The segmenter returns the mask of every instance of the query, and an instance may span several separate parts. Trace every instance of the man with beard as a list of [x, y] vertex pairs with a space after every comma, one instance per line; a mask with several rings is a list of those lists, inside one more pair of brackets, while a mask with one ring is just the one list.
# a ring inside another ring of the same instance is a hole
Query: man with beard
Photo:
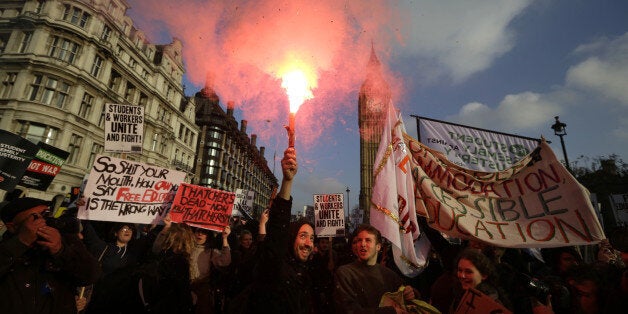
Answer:
[[281, 161], [283, 176], [281, 187], [277, 196], [273, 201], [269, 211], [269, 219], [267, 225], [267, 234], [259, 249], [259, 260], [257, 264], [254, 282], [232, 301], [231, 313], [311, 313], [313, 308], [312, 299], [312, 283], [309, 274], [309, 265], [308, 261], [313, 248], [314, 234], [314, 229], [311, 223], [303, 220], [290, 224], [291, 204], [292, 206], [291, 186], [298, 169], [295, 148], [287, 148]]
[[[387, 292], [396, 292], [403, 284], [403, 280], [392, 270], [377, 263], [377, 257], [382, 245], [382, 235], [374, 226], [363, 224], [358, 226], [354, 232], [351, 240], [353, 253], [358, 257], [355, 262], [339, 267], [335, 276], [335, 306], [338, 313], [408, 313], [399, 306], [393, 306], [379, 307], [381, 297]], [[403, 294], [405, 301], [413, 300], [419, 294], [411, 287], [406, 285]]]

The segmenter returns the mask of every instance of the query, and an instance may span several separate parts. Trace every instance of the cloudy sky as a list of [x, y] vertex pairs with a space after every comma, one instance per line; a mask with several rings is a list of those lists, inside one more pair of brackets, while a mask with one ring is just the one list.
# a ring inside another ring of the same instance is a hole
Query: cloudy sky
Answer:
[[363, 80], [372, 45], [383, 66], [383, 72], [392, 88], [395, 106], [403, 112], [407, 132], [416, 137], [416, 124], [411, 114], [524, 136], [548, 138], [558, 158], [563, 159], [559, 140], [550, 128], [556, 115], [567, 125], [566, 146], [570, 162], [582, 165], [597, 157], [615, 154], [626, 161], [628, 156], [628, 1], [618, 0], [476, 0], [454, 1], [429, 0], [367, 1], [363, 0], [213, 1], [127, 0], [132, 8], [127, 12], [152, 43], [163, 44], [178, 38], [183, 42], [186, 71], [186, 94], [192, 95], [203, 87], [208, 79], [219, 95], [223, 106], [230, 100], [236, 101], [236, 118], [248, 120], [247, 134], [258, 134], [257, 146], [265, 146], [270, 168], [281, 178], [279, 159], [287, 145], [285, 130], [289, 104], [277, 73], [286, 60], [300, 60], [313, 68], [316, 78], [314, 98], [304, 103], [296, 114], [297, 149], [300, 166], [293, 193], [295, 212], [312, 203], [312, 194], [343, 193], [349, 186], [351, 207], [357, 204], [359, 192], [359, 140], [357, 110], [358, 91]]

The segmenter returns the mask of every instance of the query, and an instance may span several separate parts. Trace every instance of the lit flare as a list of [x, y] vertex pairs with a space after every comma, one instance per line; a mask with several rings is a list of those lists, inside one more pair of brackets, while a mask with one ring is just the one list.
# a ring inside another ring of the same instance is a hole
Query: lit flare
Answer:
[[288, 66], [285, 70], [278, 73], [282, 80], [281, 86], [286, 90], [290, 105], [289, 124], [285, 127], [288, 133], [289, 147], [294, 147], [295, 137], [295, 115], [299, 108], [303, 103], [305, 101], [313, 98], [312, 89], [316, 84], [316, 77], [309, 71], [308, 71], [306, 66], [302, 64]]

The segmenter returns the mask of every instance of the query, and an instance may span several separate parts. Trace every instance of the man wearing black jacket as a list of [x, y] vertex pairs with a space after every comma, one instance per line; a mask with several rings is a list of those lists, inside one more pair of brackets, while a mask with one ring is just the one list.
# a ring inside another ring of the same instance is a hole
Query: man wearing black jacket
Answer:
[[314, 230], [310, 222], [300, 221], [296, 223], [290, 224], [290, 219], [292, 200], [290, 193], [293, 179], [298, 169], [295, 148], [288, 148], [285, 152], [281, 162], [283, 175], [280, 191], [270, 207], [269, 218], [267, 225], [267, 234], [259, 249], [259, 259], [256, 269], [255, 281], [232, 302], [237, 308], [232, 308], [233, 313], [312, 313], [313, 309], [312, 298], [312, 283], [309, 273], [309, 265], [308, 260], [313, 248]]
[[45, 218], [49, 211], [49, 201], [25, 197], [13, 200], [0, 208], [0, 217], [7, 227], [7, 231], [0, 242], [0, 312], [5, 314], [22, 313], [26, 314], [41, 313], [49, 313], [60, 314], [77, 312], [74, 294], [76, 287], [95, 282], [100, 275], [100, 269], [97, 261], [87, 250], [75, 233], [62, 233], [57, 229], [46, 224]]

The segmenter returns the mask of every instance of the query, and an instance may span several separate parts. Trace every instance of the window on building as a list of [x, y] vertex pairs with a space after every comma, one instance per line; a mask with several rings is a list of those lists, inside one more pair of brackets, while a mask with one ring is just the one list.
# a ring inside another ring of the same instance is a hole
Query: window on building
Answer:
[[94, 98], [91, 94], [85, 93], [82, 100], [78, 115], [86, 120], [91, 113]]
[[76, 134], [72, 134], [68, 147], [69, 156], [67, 160], [68, 164], [75, 164], [79, 161], [81, 148], [83, 140], [83, 137], [80, 136]]
[[112, 70], [111, 73], [108, 86], [109, 88], [117, 93], [119, 89], [122, 79], [121, 75], [117, 72], [114, 70]]
[[140, 93], [139, 104], [139, 105], [143, 106], [147, 106], [148, 102], [148, 96], [146, 94], [142, 93]]
[[213, 176], [217, 175], [218, 171], [218, 169], [217, 167], [209, 166], [207, 167], [206, 168], [206, 175]]
[[102, 128], [103, 126], [104, 128], [105, 115], [104, 108], [100, 115], [98, 123], [98, 126]]
[[23, 34], [22, 32], [22, 37], [20, 41], [20, 43], [18, 47], [18, 53], [22, 53], [26, 52], [30, 43], [32, 36], [33, 32], [24, 32]]
[[171, 100], [172, 89], [170, 85], [169, 84], [166, 88], [166, 98], [169, 100]]
[[41, 75], [35, 75], [35, 76], [29, 90], [29, 100], [34, 101], [38, 101], [45, 104], [55, 106], [59, 108], [63, 108], [69, 96], [70, 86], [67, 82], [54, 78]]
[[35, 12], [38, 14], [42, 13], [44, 6], [46, 2], [45, 0], [38, 0], [37, 3], [37, 5], [35, 9]]
[[102, 65], [103, 61], [103, 58], [98, 55], [96, 55], [90, 71], [90, 74], [94, 77], [98, 78]]
[[166, 141], [165, 141], [162, 139], [159, 143], [159, 153], [164, 154], [166, 150], [167, 144], [166, 146]]
[[50, 45], [49, 56], [62, 60], [69, 63], [73, 63], [76, 57], [79, 48], [78, 44], [68, 39], [57, 36], [52, 36], [50, 40]]
[[178, 134], [178, 139], [182, 139], [185, 127], [183, 124], [180, 124], [180, 126]]
[[126, 99], [131, 103], [135, 102], [134, 101], [136, 88], [132, 83], [128, 82], [127, 83], [127, 84], [124, 97]]
[[33, 123], [26, 121], [18, 121], [20, 128], [19, 135], [29, 140], [34, 143], [43, 142], [50, 145], [54, 145], [58, 133], [58, 129], [43, 124]]
[[104, 25], [103, 30], [100, 37], [102, 41], [108, 41], [111, 35], [112, 29], [106, 25]]
[[157, 147], [158, 139], [159, 135], [158, 134], [154, 134], [153, 137], [151, 146], [151, 150], [154, 151], [155, 151]]
[[86, 12], [79, 8], [66, 4], [63, 16], [63, 20], [83, 28], [86, 26], [91, 16]]
[[97, 155], [102, 153], [104, 149], [105, 148], [101, 145], [94, 143], [92, 146], [90, 153], [90, 154], [87, 165], [89, 167], [93, 165], [95, 158]]
[[4, 52], [7, 46], [11, 33], [9, 32], [3, 33], [5, 32], [1, 33], [0, 34], [0, 54]]
[[1, 88], [0, 93], [1, 97], [4, 98], [9, 98], [12, 92], [17, 76], [18, 72], [9, 72], [5, 73], [4, 78], [0, 87]]

